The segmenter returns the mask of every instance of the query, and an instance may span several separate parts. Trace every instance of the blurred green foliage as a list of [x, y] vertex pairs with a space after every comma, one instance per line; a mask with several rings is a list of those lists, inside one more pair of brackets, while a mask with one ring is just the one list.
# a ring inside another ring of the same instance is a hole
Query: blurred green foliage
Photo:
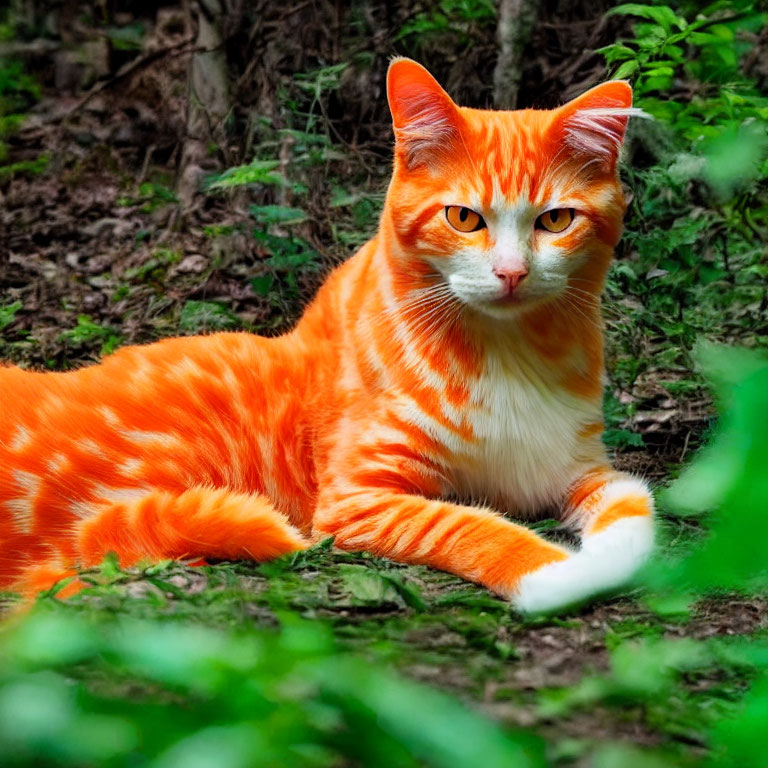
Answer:
[[665, 592], [690, 590], [692, 595], [711, 588], [768, 590], [768, 533], [765, 528], [768, 511], [768, 355], [737, 348], [703, 345], [698, 352], [699, 363], [714, 388], [723, 416], [715, 438], [665, 493], [663, 499], [666, 504], [684, 515], [707, 515], [708, 538], [694, 551], [655, 574]]
[[[768, 260], [764, 246], [768, 235], [768, 101], [745, 63], [768, 19], [765, 8], [753, 0], [711, 3], [624, 4], [609, 12], [634, 18], [633, 36], [601, 49], [615, 77], [632, 79], [636, 105], [657, 119], [635, 124], [630, 145], [634, 158], [624, 171], [633, 193], [626, 224], [624, 258], [616, 263], [609, 279], [609, 343], [612, 347], [614, 379], [626, 389], [651, 366], [677, 374], [670, 382], [669, 393], [678, 397], [693, 394], [702, 381], [709, 382], [722, 417], [708, 446], [659, 499], [666, 514], [699, 525], [700, 538], [663, 551], [645, 575], [646, 603], [667, 620], [689, 621], [692, 604], [705, 595], [768, 594], [768, 537], [765, 530], [768, 495], [768, 355], [757, 351], [695, 342], [702, 338], [768, 347]], [[653, 757], [659, 765], [678, 765], [682, 755], [670, 747], [681, 740], [703, 745], [707, 754], [696, 765], [762, 767], [768, 758], [768, 690], [767, 685], [768, 641], [764, 633], [726, 643], [720, 640], [671, 640], [658, 636], [651, 621], [623, 636], [614, 637], [610, 672], [585, 677], [575, 686], [546, 694], [541, 706], [561, 716], [573, 708], [602, 706], [643, 706], [646, 719], [668, 734], [667, 747]], [[607, 409], [608, 423], [621, 424], [621, 406], [614, 398]], [[619, 756], [618, 766], [631, 763], [630, 755]]]
[[[26, 112], [40, 99], [41, 91], [39, 83], [25, 68], [21, 61], [13, 57], [0, 55], [0, 182], [5, 177], [21, 172], [40, 173], [47, 163], [47, 159], [34, 161], [27, 160], [23, 163], [7, 164], [8, 150], [6, 140], [18, 131], [26, 118]], [[10, 8], [1, 8], [0, 13], [0, 43], [14, 40], [14, 28], [10, 21], [11, 13]]]
[[397, 677], [346, 654], [339, 654], [322, 626], [287, 618], [280, 633], [234, 633], [187, 625], [113, 618], [89, 619], [57, 611], [35, 614], [3, 632], [0, 662], [0, 761], [3, 766], [152, 766], [156, 768], [230, 768], [357, 765], [383, 768], [427, 766], [438, 768], [533, 768], [544, 765], [542, 743], [532, 736], [507, 734], [449, 697]]

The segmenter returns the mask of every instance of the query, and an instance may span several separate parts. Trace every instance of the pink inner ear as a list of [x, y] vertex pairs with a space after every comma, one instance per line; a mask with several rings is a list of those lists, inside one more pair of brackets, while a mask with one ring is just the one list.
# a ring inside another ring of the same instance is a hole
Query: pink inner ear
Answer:
[[612, 81], [596, 86], [559, 109], [555, 122], [558, 138], [575, 152], [600, 159], [610, 166], [614, 165], [624, 137], [629, 116], [640, 111], [632, 108], [632, 90], [626, 81]]
[[409, 59], [395, 59], [390, 66], [387, 78], [387, 93], [398, 146], [404, 151], [410, 163], [428, 150], [445, 149], [445, 144], [458, 133], [461, 118], [455, 104], [432, 76], [424, 67]]

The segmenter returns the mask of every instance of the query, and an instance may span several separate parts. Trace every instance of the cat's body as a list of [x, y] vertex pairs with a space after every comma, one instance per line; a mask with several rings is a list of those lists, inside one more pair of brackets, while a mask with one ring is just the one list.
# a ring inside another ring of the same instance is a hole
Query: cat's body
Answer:
[[[563, 165], [557, 145], [530, 152], [554, 113], [485, 113], [455, 108], [422, 67], [401, 59], [391, 68], [389, 85], [398, 145], [396, 168], [378, 235], [331, 275], [293, 332], [273, 340], [240, 333], [177, 339], [121, 350], [98, 365], [65, 374], [41, 374], [0, 367], [0, 586], [35, 591], [114, 550], [126, 565], [145, 558], [220, 557], [266, 559], [332, 534], [338, 545], [443, 568], [485, 584], [528, 609], [549, 608], [619, 584], [644, 560], [652, 542], [651, 500], [642, 482], [612, 473], [601, 442], [602, 346], [598, 297], [620, 225], [623, 203], [613, 167], [599, 141], [591, 148], [600, 162], [583, 180], [579, 175], [591, 163], [577, 152]], [[528, 519], [545, 512], [559, 514], [584, 536], [582, 551], [574, 555], [498, 515]], [[543, 208], [568, 185], [571, 234], [538, 233]], [[464, 148], [447, 181], [435, 169], [446, 168], [445, 151], [460, 140]], [[596, 106], [627, 108], [619, 83]], [[473, 131], [487, 134], [482, 156], [466, 148]], [[468, 231], [465, 220], [482, 212], [477, 228]], [[509, 128], [524, 156], [513, 157]], [[610, 116], [607, 130], [616, 132], [616, 117]]]

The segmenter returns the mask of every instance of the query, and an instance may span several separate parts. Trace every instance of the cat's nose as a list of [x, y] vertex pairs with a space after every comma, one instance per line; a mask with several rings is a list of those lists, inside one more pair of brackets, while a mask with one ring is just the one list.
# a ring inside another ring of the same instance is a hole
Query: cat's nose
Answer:
[[511, 294], [517, 288], [524, 278], [528, 275], [528, 271], [525, 269], [511, 270], [498, 267], [493, 270], [495, 275], [504, 283], [507, 294]]

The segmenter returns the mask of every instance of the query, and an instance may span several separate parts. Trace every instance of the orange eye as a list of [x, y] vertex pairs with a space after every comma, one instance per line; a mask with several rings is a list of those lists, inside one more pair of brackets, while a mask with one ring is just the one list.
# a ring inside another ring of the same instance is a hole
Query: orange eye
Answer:
[[552, 233], [561, 233], [572, 223], [575, 213], [573, 208], [561, 208], [559, 209], [553, 209], [542, 214], [536, 221], [536, 226]]
[[485, 228], [486, 224], [481, 216], [467, 207], [461, 206], [446, 206], [445, 210], [446, 218], [450, 225], [455, 229], [461, 232], [466, 233], [473, 232]]

